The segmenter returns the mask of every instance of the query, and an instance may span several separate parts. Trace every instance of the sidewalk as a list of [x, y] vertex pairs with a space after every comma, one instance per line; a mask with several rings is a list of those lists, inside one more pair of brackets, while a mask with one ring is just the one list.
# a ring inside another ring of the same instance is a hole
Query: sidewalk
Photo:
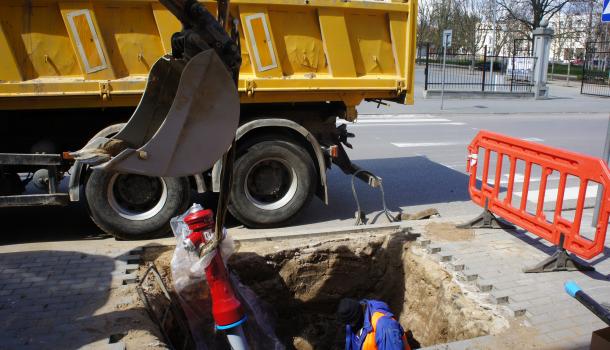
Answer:
[[[125, 292], [123, 282], [136, 267], [130, 252], [142, 245], [142, 242], [118, 242], [113, 239], [58, 242], [32, 243], [0, 246], [0, 349], [122, 349], [120, 338], [130, 330], [141, 329], [142, 325], [150, 322], [144, 310], [122, 309], [121, 304], [133, 303], [133, 299], [138, 298], [137, 293]], [[142, 348], [156, 348], [155, 338], [143, 333]], [[155, 244], [150, 241], [145, 244]]]
[[[472, 239], [447, 241], [427, 231], [425, 222], [413, 222], [415, 232], [423, 233], [422, 240], [428, 251], [432, 255], [467, 285], [480, 292], [488, 292], [491, 303], [507, 305], [513, 317], [521, 319], [526, 326], [531, 326], [528, 332], [534, 347], [540, 349], [589, 349], [592, 332], [608, 326], [579, 303], [564, 292], [563, 283], [568, 280], [574, 280], [591, 296], [601, 303], [610, 302], [610, 250], [606, 248], [606, 253], [590, 262], [596, 268], [596, 272], [559, 272], [532, 274], [523, 273], [522, 269], [534, 265], [546, 258], [554, 252], [554, 248], [536, 236], [521, 230], [510, 231], [482, 229], [476, 230]], [[516, 341], [512, 329], [504, 334], [431, 347], [434, 349], [458, 350], [471, 347], [487, 349], [498, 348], [499, 344], [509, 344]], [[453, 224], [466, 222], [470, 217], [445, 219], [433, 221]], [[606, 237], [606, 247], [610, 242], [610, 237]]]
[[358, 113], [363, 114], [465, 114], [474, 115], [528, 113], [546, 114], [569, 113], [601, 113], [610, 114], [610, 98], [592, 96], [580, 94], [580, 82], [571, 82], [570, 87], [566, 87], [565, 81], [553, 81], [549, 83], [550, 98], [545, 100], [525, 99], [445, 99], [444, 110], [440, 111], [440, 98], [427, 99], [423, 98], [424, 84], [424, 66], [416, 66], [415, 77], [415, 104], [408, 106], [392, 103], [387, 106], [381, 105], [377, 109], [377, 103], [371, 102], [364, 102], [357, 107]]

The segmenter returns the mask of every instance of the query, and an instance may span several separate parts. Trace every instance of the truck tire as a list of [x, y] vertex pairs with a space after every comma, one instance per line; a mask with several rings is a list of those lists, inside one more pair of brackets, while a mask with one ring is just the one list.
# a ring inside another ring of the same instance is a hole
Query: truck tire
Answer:
[[[187, 178], [154, 178], [137, 175], [115, 174], [102, 171], [90, 172], [85, 184], [85, 193], [90, 215], [95, 224], [103, 230], [119, 239], [128, 240], [147, 239], [156, 237], [169, 231], [169, 221], [172, 217], [183, 213], [190, 203], [190, 186]], [[124, 127], [125, 123], [120, 123], [106, 127], [94, 135], [92, 139], [99, 137], [110, 137], [116, 134]]]
[[190, 186], [187, 178], [163, 178], [129, 174], [121, 174], [102, 171], [92, 171], [85, 185], [85, 194], [92, 220], [104, 231], [119, 239], [128, 240], [149, 239], [170, 232], [169, 219], [185, 211], [190, 203]]
[[317, 184], [317, 179], [315, 167], [309, 153], [302, 147], [292, 142], [280, 140], [270, 140], [256, 143], [252, 145], [243, 152], [239, 152], [234, 166], [233, 185], [230, 196], [229, 210], [233, 216], [247, 226], [255, 228], [262, 228], [282, 225], [294, 218], [311, 199]]

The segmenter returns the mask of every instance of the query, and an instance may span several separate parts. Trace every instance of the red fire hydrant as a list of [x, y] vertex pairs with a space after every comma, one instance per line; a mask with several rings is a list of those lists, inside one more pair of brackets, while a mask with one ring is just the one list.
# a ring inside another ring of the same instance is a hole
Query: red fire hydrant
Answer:
[[[215, 256], [211, 262], [205, 269], [206, 276], [212, 299], [212, 311], [217, 329], [226, 330], [239, 326], [246, 320], [240, 301], [236, 298], [230, 282], [228, 274], [222, 259], [220, 249], [216, 248]], [[204, 209], [190, 214], [184, 218], [184, 221], [192, 232], [187, 238], [187, 245], [192, 245], [193, 248], [197, 248], [209, 239], [209, 234], [213, 233], [214, 227], [214, 215], [212, 210]]]

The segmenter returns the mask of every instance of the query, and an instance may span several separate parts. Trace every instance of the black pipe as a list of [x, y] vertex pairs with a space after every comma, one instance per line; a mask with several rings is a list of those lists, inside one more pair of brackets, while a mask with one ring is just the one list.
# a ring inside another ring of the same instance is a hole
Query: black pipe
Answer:
[[567, 281], [564, 285], [565, 290], [569, 295], [573, 297], [577, 300], [594, 314], [607, 324], [610, 325], [610, 311], [603, 306], [598, 303], [581, 289], [575, 282], [571, 281]]

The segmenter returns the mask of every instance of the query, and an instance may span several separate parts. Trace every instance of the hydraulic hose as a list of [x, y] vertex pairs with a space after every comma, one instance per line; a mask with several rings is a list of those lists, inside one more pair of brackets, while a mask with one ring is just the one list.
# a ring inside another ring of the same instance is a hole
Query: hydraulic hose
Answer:
[[573, 281], [566, 281], [564, 286], [566, 293], [573, 297], [603, 321], [610, 326], [610, 311], [596, 301], [583, 291], [580, 286]]

